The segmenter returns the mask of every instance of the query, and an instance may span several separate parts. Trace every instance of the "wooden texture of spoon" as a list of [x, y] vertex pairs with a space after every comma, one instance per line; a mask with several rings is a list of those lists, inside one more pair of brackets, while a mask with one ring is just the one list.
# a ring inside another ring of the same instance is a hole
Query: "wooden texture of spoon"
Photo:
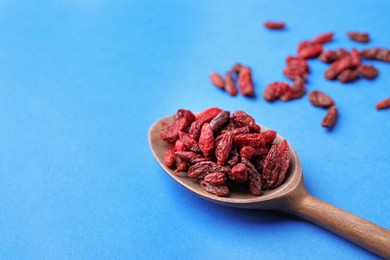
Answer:
[[[149, 140], [152, 151], [156, 159], [161, 166], [172, 178], [192, 192], [208, 200], [221, 205], [240, 208], [270, 210], [274, 210], [286, 212], [298, 216], [315, 223], [329, 230], [386, 259], [390, 259], [390, 231], [384, 228], [325, 202], [309, 194], [304, 185], [300, 160], [294, 149], [289, 144], [291, 161], [290, 166], [285, 179], [282, 185], [275, 189], [269, 190], [265, 190], [261, 196], [255, 196], [247, 192], [242, 192], [231, 190], [230, 194], [226, 197], [218, 197], [203, 190], [198, 181], [187, 176], [184, 171], [174, 175], [174, 170], [167, 167], [164, 162], [164, 155], [169, 148], [167, 143], [159, 138], [162, 122], [170, 123], [174, 120], [172, 115], [161, 119], [154, 123], [149, 132]], [[283, 139], [279, 134], [274, 143], [280, 143]], [[262, 126], [262, 131], [268, 130]]]

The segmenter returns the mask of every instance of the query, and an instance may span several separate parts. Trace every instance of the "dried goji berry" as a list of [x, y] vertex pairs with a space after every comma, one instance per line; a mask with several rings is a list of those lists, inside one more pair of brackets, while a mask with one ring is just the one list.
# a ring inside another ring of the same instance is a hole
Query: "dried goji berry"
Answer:
[[307, 73], [309, 70], [309, 66], [306, 59], [301, 57], [289, 56], [286, 59], [286, 65], [289, 66], [303, 67]]
[[361, 62], [361, 59], [360, 54], [354, 47], [351, 51], [350, 55], [351, 57], [351, 67], [355, 68], [359, 66]]
[[221, 185], [225, 183], [227, 179], [226, 174], [221, 172], [213, 172], [215, 173], [210, 173], [205, 176], [204, 179], [205, 182], [215, 185]]
[[285, 23], [284, 22], [272, 21], [266, 21], [264, 24], [265, 27], [269, 29], [283, 29], [285, 27]]
[[326, 50], [322, 52], [319, 56], [319, 59], [324, 62], [327, 63], [332, 63], [349, 55], [349, 52], [343, 48], [339, 48], [338, 50], [334, 51], [330, 50]]
[[199, 147], [201, 151], [202, 151], [205, 157], [208, 157], [212, 155], [214, 150], [214, 134], [211, 127], [209, 123], [205, 123], [202, 127], [200, 136], [199, 141]]
[[175, 143], [174, 150], [177, 151], [184, 151], [188, 150], [181, 140], [179, 139], [177, 139]]
[[227, 72], [225, 75], [225, 90], [228, 94], [232, 96], [236, 96], [238, 92], [236, 84], [231, 72]]
[[177, 151], [173, 154], [178, 157], [185, 161], [189, 162], [189, 163], [193, 164], [204, 161], [210, 161], [210, 159], [208, 158], [203, 157], [202, 155], [194, 152], [188, 151]]
[[360, 53], [364, 58], [369, 59], [374, 59], [383, 61], [388, 62], [390, 62], [390, 50], [383, 48], [369, 48], [371, 49], [362, 50]]
[[300, 42], [299, 42], [297, 46], [297, 51], [299, 54], [299, 51], [305, 47], [312, 45], [312, 44], [311, 40], [304, 40]]
[[240, 71], [238, 75], [237, 81], [238, 83], [240, 93], [245, 96], [251, 96], [255, 94], [254, 89], [251, 72], [250, 68], [246, 66], [243, 66]]
[[272, 188], [275, 188], [281, 185], [281, 184], [284, 179], [286, 174], [289, 167], [290, 161], [290, 155], [289, 148], [288, 144], [286, 140], [283, 140], [277, 147], [280, 164], [280, 167], [278, 177]]
[[211, 72], [209, 76], [210, 76], [210, 81], [211, 79], [212, 84], [218, 88], [223, 89], [225, 85], [225, 81], [220, 74], [219, 74], [215, 72]]
[[233, 167], [231, 171], [235, 181], [239, 182], [240, 183], [244, 183], [246, 182], [248, 177], [247, 168], [243, 163], [239, 163]]
[[213, 132], [216, 133], [220, 131], [229, 123], [230, 119], [230, 112], [228, 111], [222, 111], [214, 118], [210, 121], [210, 126]]
[[291, 86], [291, 99], [296, 99], [300, 98], [306, 93], [305, 80], [302, 78], [296, 78]]
[[315, 90], [308, 93], [308, 97], [311, 104], [315, 106], [320, 107], [327, 108], [335, 104], [335, 103], [332, 98], [325, 93], [317, 90]]
[[209, 173], [216, 172], [222, 172], [226, 174], [231, 174], [231, 170], [229, 167], [223, 166], [211, 161], [203, 161], [195, 164], [188, 168], [188, 176], [192, 178], [202, 178]]
[[243, 159], [243, 162], [247, 168], [249, 183], [249, 188], [252, 194], [257, 196], [261, 195], [262, 191], [262, 182], [261, 177], [255, 166], [249, 161], [245, 159]]
[[221, 112], [224, 111], [220, 108], [217, 107], [214, 107], [206, 109], [200, 113], [196, 116], [196, 121], [201, 120], [205, 121], [203, 122], [208, 122], [210, 121]]
[[[229, 131], [231, 133], [233, 138], [239, 135], [249, 134], [250, 132], [250, 131], [248, 127], [239, 127], [241, 128], [237, 128]], [[227, 130], [223, 130], [222, 132], [221, 130], [221, 134], [223, 134], [227, 132]]]
[[159, 135], [159, 138], [169, 142], [175, 142], [178, 137], [178, 132], [181, 131], [185, 130], [186, 126], [187, 126], [187, 122], [185, 117], [182, 118], [170, 124], [162, 123], [162, 127], [161, 131]]
[[346, 69], [337, 76], [337, 79], [342, 83], [344, 83], [354, 81], [359, 78], [359, 73], [357, 69]]
[[220, 165], [225, 163], [229, 156], [229, 154], [233, 146], [233, 138], [230, 132], [226, 132], [223, 136], [219, 143], [217, 145], [215, 151], [215, 155], [217, 159], [217, 163]]
[[293, 81], [297, 79], [298, 78], [302, 78], [306, 79], [308, 73], [307, 68], [303, 65], [297, 65], [292, 63], [294, 62], [292, 62], [284, 68], [282, 72], [287, 78]]
[[168, 150], [165, 154], [164, 159], [165, 165], [170, 168], [174, 166], [176, 161], [176, 158], [173, 150]]
[[183, 160], [180, 158], [176, 157], [177, 160], [176, 161], [177, 168], [176, 169], [174, 172], [175, 174], [182, 171], [186, 171], [189, 167], [189, 163], [188, 162]]
[[277, 135], [277, 132], [273, 130], [268, 130], [263, 132], [260, 134], [264, 137], [265, 143], [272, 143], [275, 139]]
[[252, 159], [253, 163], [253, 164], [256, 168], [259, 173], [262, 174], [263, 169], [267, 155], [269, 150], [268, 149], [267, 153], [263, 154], [260, 155], [255, 157]]
[[254, 148], [251, 146], [245, 146], [241, 148], [240, 153], [240, 157], [243, 159], [251, 160], [255, 153], [255, 148]]
[[324, 77], [327, 79], [333, 79], [343, 71], [347, 69], [351, 66], [351, 57], [349, 56], [347, 56], [343, 58], [332, 63], [326, 71], [325, 70]]
[[298, 51], [298, 55], [303, 58], [308, 59], [314, 58], [319, 56], [321, 53], [323, 49], [323, 45], [321, 44], [315, 43], [317, 44], [308, 45], [302, 48]]
[[278, 178], [280, 169], [280, 162], [276, 144], [272, 146], [269, 152], [266, 157], [263, 169], [263, 173], [262, 177], [265, 183], [270, 187], [272, 187], [275, 182]]
[[332, 32], [326, 32], [328, 33], [323, 33], [315, 37], [312, 41], [312, 43], [318, 43], [323, 44], [331, 42], [333, 39], [334, 33]]
[[266, 143], [264, 146], [257, 147], [253, 147], [255, 148], [255, 152], [254, 156], [267, 155], [271, 147], [270, 145]]
[[348, 32], [347, 35], [349, 38], [355, 41], [365, 43], [369, 42], [370, 38], [369, 40], [369, 35], [367, 33], [353, 32]]
[[250, 131], [256, 133], [260, 133], [260, 126], [256, 124], [254, 119], [243, 111], [235, 111], [231, 117], [234, 122], [240, 127], [249, 127]]
[[325, 117], [323, 119], [321, 124], [322, 126], [327, 128], [330, 129], [336, 124], [338, 116], [337, 108], [334, 105], [329, 108], [327, 113]]
[[229, 156], [227, 160], [227, 164], [231, 167], [235, 166], [239, 161], [240, 158], [239, 153], [238, 153], [236, 148], [234, 147], [233, 147], [229, 154]]
[[360, 64], [358, 68], [358, 72], [364, 77], [369, 79], [377, 77], [378, 73], [379, 73], [377, 69], [373, 66], [372, 65], [368, 65]]
[[388, 98], [387, 98], [378, 102], [376, 105], [376, 109], [380, 110], [382, 109], [389, 108], [390, 106], [390, 97]]
[[270, 102], [280, 98], [285, 101], [289, 100], [291, 98], [292, 92], [291, 88], [288, 83], [284, 82], [273, 82], [269, 84], [268, 84], [265, 89], [263, 93], [263, 96], [266, 101]]
[[189, 110], [181, 109], [180, 108], [174, 116], [174, 119], [175, 121], [179, 120], [184, 117], [185, 119], [186, 117], [186, 128], [189, 124], [190, 126], [195, 120], [195, 115]]
[[204, 181], [201, 181], [200, 184], [201, 186], [204, 190], [217, 196], [224, 196], [228, 194], [229, 194], [229, 189], [227, 186], [221, 185], [215, 185], [208, 183]]
[[180, 130], [178, 134], [180, 139], [187, 148], [188, 149], [191, 151], [196, 152], [201, 152], [198, 142], [194, 139], [188, 134]]
[[232, 67], [230, 71], [229, 72], [238, 74], [241, 70], [243, 67], [243, 65], [239, 63], [235, 63]]
[[234, 141], [237, 145], [242, 146], [251, 146], [253, 147], [264, 146], [265, 142], [264, 136], [258, 133], [254, 133], [252, 134], [248, 134], [236, 136], [234, 139]]
[[275, 93], [276, 95], [281, 101], [286, 102], [291, 99], [292, 94], [292, 90], [289, 84], [277, 84], [275, 88]]

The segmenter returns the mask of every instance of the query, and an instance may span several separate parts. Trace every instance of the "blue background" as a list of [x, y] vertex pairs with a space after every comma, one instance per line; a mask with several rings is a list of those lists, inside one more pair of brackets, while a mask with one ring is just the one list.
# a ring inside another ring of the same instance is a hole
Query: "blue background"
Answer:
[[[334, 99], [339, 110], [339, 121], [331, 132], [320, 126], [326, 110], [312, 106], [306, 97], [286, 103], [278, 101], [269, 104], [261, 97], [265, 86], [272, 81], [288, 81], [282, 74], [285, 56], [296, 54], [296, 43], [324, 32], [335, 31], [334, 41], [325, 45], [325, 49], [381, 47], [390, 48], [388, 1], [244, 1], [107, 1], [103, 0], [31, 1], [0, 1], [0, 179], [0, 257], [10, 259], [53, 259], [62, 258], [85, 259], [335, 259], [376, 259], [373, 254], [314, 224], [283, 213], [228, 208], [205, 201], [180, 186], [163, 171], [152, 155], [148, 141], [148, 131], [153, 122], [182, 108], [199, 111], [215, 105], [229, 111], [244, 110], [259, 123], [277, 131], [293, 145], [301, 159], [306, 187], [312, 195], [386, 228], [390, 229], [390, 157], [389, 148], [390, 110], [376, 111], [375, 103], [390, 96], [390, 64], [378, 61], [362, 61], [377, 67], [381, 74], [374, 80], [361, 79], [345, 85], [323, 79], [323, 73], [328, 66], [317, 59], [309, 61], [311, 71], [308, 78], [307, 90], [321, 89]], [[251, 66], [257, 98], [233, 97], [211, 85], [208, 75], [212, 71], [224, 74], [236, 61]], [[345, 34], [349, 31], [364, 31], [370, 34], [372, 42], [365, 44], [350, 41]], [[286, 30], [270, 32], [262, 24], [268, 19], [286, 21]]]

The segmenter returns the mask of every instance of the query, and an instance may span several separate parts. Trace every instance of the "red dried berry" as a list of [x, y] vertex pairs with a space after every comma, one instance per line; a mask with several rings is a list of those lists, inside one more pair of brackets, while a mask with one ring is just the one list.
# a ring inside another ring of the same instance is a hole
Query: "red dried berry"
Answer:
[[189, 110], [181, 109], [180, 108], [174, 116], [174, 120], [176, 121], [179, 120], [184, 117], [186, 120], [186, 128], [189, 124], [190, 126], [195, 120], [195, 115]]
[[254, 88], [252, 79], [251, 72], [250, 68], [246, 66], [243, 66], [240, 71], [238, 75], [237, 81], [238, 83], [240, 93], [245, 96], [250, 96], [254, 95]]
[[378, 102], [376, 105], [376, 109], [380, 110], [382, 109], [389, 108], [390, 106], [390, 97], [388, 98], [387, 98]]
[[255, 152], [254, 156], [267, 155], [271, 147], [271, 145], [267, 143], [266, 142], [265, 146], [257, 147], [253, 147], [255, 148]]
[[225, 183], [227, 179], [226, 174], [221, 172], [213, 172], [215, 173], [210, 173], [205, 176], [204, 179], [205, 182], [215, 185], [221, 185]]
[[178, 137], [178, 132], [181, 131], [185, 130], [187, 123], [186, 118], [182, 118], [170, 124], [162, 123], [162, 127], [161, 131], [159, 135], [159, 138], [169, 142], [175, 142]]
[[291, 86], [291, 91], [292, 91], [291, 95], [291, 99], [296, 99], [300, 98], [306, 93], [305, 80], [302, 78], [296, 78]]
[[287, 84], [277, 84], [275, 88], [275, 94], [281, 101], [286, 102], [290, 100], [292, 94], [292, 90], [290, 86]]
[[229, 194], [229, 189], [227, 186], [221, 185], [215, 185], [208, 183], [204, 181], [201, 181], [200, 183], [202, 188], [206, 191], [213, 194], [217, 196], [224, 196], [228, 194]]
[[345, 83], [354, 81], [359, 78], [359, 74], [358, 70], [354, 69], [346, 69], [337, 76], [337, 78], [341, 83]]
[[390, 50], [383, 48], [369, 48], [371, 49], [362, 50], [360, 53], [364, 58], [369, 59], [374, 59], [383, 61], [388, 62], [390, 62]]
[[231, 73], [235, 73], [238, 74], [241, 70], [243, 67], [243, 65], [239, 63], [235, 63], [229, 72]]
[[240, 127], [247, 127], [249, 128], [251, 132], [258, 133], [260, 133], [260, 126], [256, 124], [254, 119], [243, 111], [235, 111], [231, 117], [232, 120]]
[[233, 138], [230, 132], [226, 132], [223, 136], [219, 143], [217, 144], [215, 152], [215, 155], [217, 159], [217, 163], [220, 165], [224, 164], [225, 162], [228, 158], [231, 150], [233, 146]]
[[290, 62], [290, 64], [286, 66], [283, 70], [283, 74], [289, 79], [293, 81], [297, 79], [298, 78], [302, 78], [306, 79], [308, 72], [308, 67], [302, 64], [302, 65], [293, 64], [296, 62]]
[[264, 137], [265, 143], [272, 143], [275, 139], [277, 135], [277, 132], [273, 130], [268, 130], [263, 132], [260, 134]]
[[303, 58], [308, 59], [314, 58], [319, 56], [321, 53], [323, 49], [323, 45], [321, 44], [316, 43], [316, 44], [309, 45], [302, 48], [298, 51], [298, 55]]
[[234, 147], [233, 147], [229, 154], [229, 156], [227, 160], [227, 164], [232, 167], [236, 165], [239, 162], [240, 158], [239, 153], [238, 153], [236, 148]]
[[243, 159], [251, 160], [252, 158], [255, 154], [255, 148], [254, 148], [251, 146], [245, 146], [241, 148], [240, 153], [240, 157]]
[[372, 65], [368, 65], [360, 64], [358, 68], [358, 71], [363, 77], [371, 79], [377, 77], [378, 73], [379, 73], [377, 69], [373, 66]]
[[235, 180], [240, 183], [244, 183], [247, 181], [248, 175], [247, 168], [243, 163], [239, 163], [233, 167], [231, 171], [234, 178], [234, 180]]
[[[228, 131], [232, 134], [233, 138], [234, 138], [239, 135], [249, 134], [250, 132], [249, 128], [247, 127], [239, 127], [241, 128], [232, 129], [234, 130], [230, 130]], [[227, 132], [227, 130], [223, 130], [221, 133], [222, 135]]]
[[312, 44], [311, 40], [304, 40], [300, 42], [299, 42], [297, 46], [297, 51], [299, 54], [299, 51], [305, 47], [312, 45]]
[[265, 27], [269, 29], [283, 29], [285, 27], [285, 23], [284, 22], [270, 21], [266, 21], [264, 24]]
[[327, 108], [335, 104], [335, 103], [332, 98], [325, 93], [317, 90], [315, 90], [308, 93], [308, 97], [311, 104], [315, 106], [320, 107]]
[[175, 143], [174, 150], [177, 151], [186, 151], [188, 150], [181, 140], [179, 139], [177, 139]]
[[269, 84], [268, 84], [265, 89], [263, 93], [263, 96], [266, 101], [270, 102], [280, 98], [285, 101], [289, 100], [291, 98], [292, 92], [291, 88], [288, 83], [284, 82], [273, 82]]
[[351, 57], [351, 67], [355, 68], [359, 66], [361, 63], [361, 59], [360, 54], [354, 47], [351, 51], [350, 55]]
[[228, 111], [222, 111], [214, 118], [210, 121], [210, 126], [213, 132], [216, 133], [220, 131], [229, 123], [230, 119], [230, 112]]
[[232, 173], [229, 167], [218, 165], [217, 163], [210, 161], [201, 161], [189, 167], [188, 172], [188, 176], [192, 178], [202, 178], [209, 173], [216, 172], [222, 172], [228, 175]]
[[211, 79], [212, 84], [218, 88], [223, 89], [225, 85], [225, 81], [220, 74], [213, 72], [211, 72], [209, 76], [210, 76], [210, 81]]
[[338, 117], [338, 113], [337, 109], [334, 105], [329, 108], [327, 113], [326, 115], [323, 119], [321, 125], [329, 129], [334, 128], [332, 127], [336, 124]]
[[212, 129], [209, 123], [205, 123], [202, 127], [199, 140], [199, 147], [200, 149], [203, 153], [205, 157], [208, 157], [212, 155], [214, 150], [214, 134]]
[[369, 40], [369, 35], [367, 33], [353, 32], [348, 32], [347, 35], [349, 38], [355, 41], [365, 43], [369, 42], [370, 38]]
[[275, 182], [278, 178], [280, 169], [280, 164], [279, 157], [276, 145], [272, 145], [272, 146], [266, 158], [263, 169], [263, 173], [262, 177], [265, 183], [270, 187], [272, 187]]
[[323, 44], [331, 42], [333, 39], [334, 33], [332, 32], [326, 32], [328, 33], [323, 33], [315, 37], [312, 41], [312, 43], [316, 43]]
[[262, 191], [262, 182], [261, 177], [255, 166], [249, 161], [245, 159], [242, 159], [243, 162], [247, 168], [248, 175], [249, 181], [249, 188], [250, 190], [253, 195], [257, 196], [261, 195]]
[[323, 51], [319, 56], [319, 59], [324, 62], [327, 63], [332, 63], [349, 55], [349, 52], [344, 49], [345, 48], [341, 48], [335, 51], [329, 50], [327, 50]]
[[280, 164], [280, 167], [278, 177], [272, 188], [275, 188], [281, 185], [281, 184], [284, 179], [290, 164], [290, 155], [289, 148], [288, 144], [286, 140], [283, 140], [277, 147]]
[[181, 140], [188, 150], [199, 153], [201, 152], [198, 142], [194, 139], [188, 134], [182, 131], [179, 131], [178, 136], [179, 134], [179, 139]]
[[333, 79], [343, 71], [347, 69], [351, 66], [351, 56], [347, 56], [337, 61], [333, 62], [325, 72], [324, 75], [325, 78], [330, 80]]
[[193, 164], [204, 161], [210, 161], [210, 159], [208, 158], [203, 157], [202, 155], [194, 152], [188, 151], [177, 151], [173, 154], [181, 159], [190, 163]]
[[170, 168], [171, 168], [175, 165], [176, 159], [175, 155], [173, 150], [168, 150], [165, 154], [164, 159], [165, 165]]
[[176, 170], [174, 172], [176, 175], [178, 172], [185, 171], [189, 168], [189, 163], [187, 161], [183, 161], [183, 160], [177, 157], [175, 158], [177, 159], [176, 162], [177, 167]]
[[196, 116], [196, 121], [201, 120], [202, 120], [205, 122], [203, 123], [208, 122], [210, 121], [221, 112], [223, 111], [223, 110], [217, 107], [214, 107], [206, 109], [200, 113]]
[[264, 146], [265, 142], [264, 137], [263, 135], [256, 133], [252, 133], [254, 134], [248, 134], [236, 136], [234, 139], [234, 141], [237, 145], [242, 146], [250, 146], [255, 147]]
[[227, 72], [225, 75], [225, 90], [228, 94], [232, 96], [236, 96], [238, 92], [236, 84], [231, 72]]

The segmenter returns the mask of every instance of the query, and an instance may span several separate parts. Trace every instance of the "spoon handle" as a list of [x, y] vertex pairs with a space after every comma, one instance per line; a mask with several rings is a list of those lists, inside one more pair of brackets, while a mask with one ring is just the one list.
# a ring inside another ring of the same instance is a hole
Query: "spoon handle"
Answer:
[[386, 259], [390, 259], [390, 230], [384, 228], [332, 205], [325, 202], [307, 193], [289, 207], [289, 212], [304, 218], [334, 232], [339, 235], [376, 254]]

